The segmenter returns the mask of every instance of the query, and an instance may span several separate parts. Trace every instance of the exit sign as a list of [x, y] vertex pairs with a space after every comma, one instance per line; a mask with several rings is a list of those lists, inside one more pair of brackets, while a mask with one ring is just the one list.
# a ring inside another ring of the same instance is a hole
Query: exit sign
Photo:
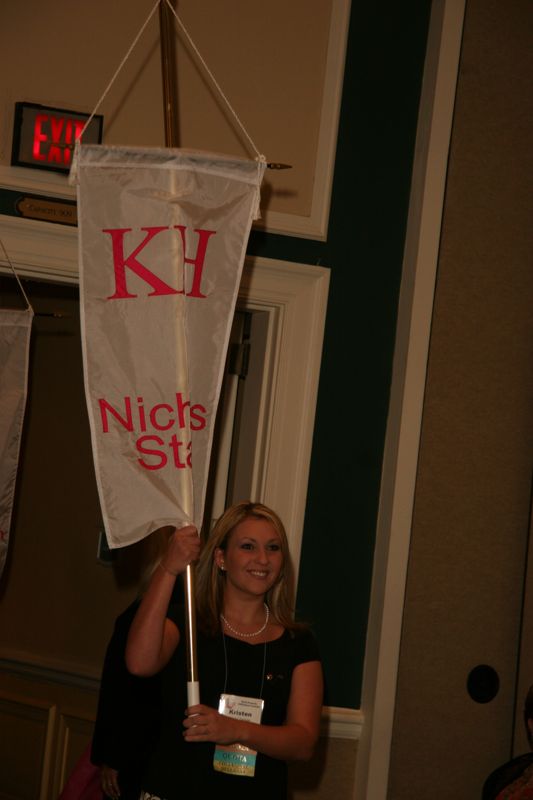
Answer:
[[[36, 168], [69, 173], [75, 141], [78, 139], [90, 115], [71, 111], [18, 101], [15, 105], [15, 114], [11, 165]], [[103, 115], [94, 115], [83, 136], [83, 143], [101, 143], [102, 139]]]

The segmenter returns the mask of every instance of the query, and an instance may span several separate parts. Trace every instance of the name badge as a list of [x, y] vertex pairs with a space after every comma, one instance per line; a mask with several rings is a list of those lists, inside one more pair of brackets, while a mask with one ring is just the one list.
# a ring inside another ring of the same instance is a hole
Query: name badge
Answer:
[[[215, 770], [235, 775], [253, 777], [255, 773], [257, 751], [237, 743], [229, 745], [216, 745], [213, 764]], [[218, 710], [221, 714], [237, 719], [259, 724], [261, 720], [264, 704], [262, 699], [225, 694], [221, 694]]]

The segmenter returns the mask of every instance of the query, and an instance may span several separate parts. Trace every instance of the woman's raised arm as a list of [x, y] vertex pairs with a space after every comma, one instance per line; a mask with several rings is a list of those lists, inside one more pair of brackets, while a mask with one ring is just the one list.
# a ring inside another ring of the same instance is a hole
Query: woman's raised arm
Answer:
[[128, 637], [125, 656], [128, 669], [132, 674], [140, 676], [150, 676], [160, 671], [168, 662], [179, 642], [179, 631], [173, 622], [166, 617], [175, 582], [177, 576], [183, 572], [189, 564], [199, 558], [200, 542], [196, 529], [191, 525], [174, 532], [170, 538], [167, 550], [162, 560], [154, 572], [131, 626]]

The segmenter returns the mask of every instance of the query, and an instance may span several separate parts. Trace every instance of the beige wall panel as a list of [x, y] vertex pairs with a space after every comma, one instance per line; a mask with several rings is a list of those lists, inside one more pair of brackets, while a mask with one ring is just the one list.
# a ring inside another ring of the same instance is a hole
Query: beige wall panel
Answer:
[[63, 782], [91, 737], [97, 702], [97, 682], [75, 680], [71, 676], [26, 666], [0, 662], [0, 782], [0, 800], [56, 800]]
[[[317, 148], [323, 85], [328, 43], [325, 35], [329, 29], [332, 0], [277, 0], [267, 3], [233, 0], [209, 4], [209, 24], [206, 24], [206, 4], [188, 1], [179, 3], [180, 15], [216, 78], [225, 91], [259, 150], [270, 160], [293, 164], [293, 169], [283, 174], [266, 174], [266, 189], [271, 205], [280, 211], [310, 215], [314, 172], [307, 167], [313, 163]], [[185, 146], [247, 155], [247, 151], [242, 142], [242, 136], [221, 112], [220, 101], [183, 47], [178, 47], [178, 91], [181, 140]]]
[[[294, 169], [267, 173], [263, 188], [263, 207], [272, 212], [310, 219], [313, 210], [315, 176], [326, 185], [318, 190], [330, 194], [322, 159], [333, 159], [338, 103], [329, 100], [340, 92], [349, 0], [272, 0], [267, 4], [254, 0], [179, 0], [178, 11], [191, 38], [258, 149], [268, 160], [291, 164]], [[10, 78], [0, 89], [0, 165], [10, 162], [14, 103], [21, 100], [88, 112], [93, 110], [155, 3], [151, 0], [96, 0], [84, 4], [58, 0], [52, 5], [30, 0], [24, 4], [4, 3], [0, 33], [0, 70]], [[104, 139], [107, 144], [165, 145], [159, 41], [159, 16], [157, 10], [98, 111], [104, 115]], [[177, 104], [180, 146], [254, 157], [253, 153], [176, 23]], [[327, 117], [320, 138], [323, 112]], [[332, 150], [327, 156], [319, 148]]]
[[290, 800], [350, 800], [353, 796], [353, 789], [357, 742], [352, 740], [332, 739], [321, 738], [318, 745], [316, 755], [310, 763], [295, 763], [289, 766], [290, 785], [289, 796]]
[[42, 789], [46, 787], [49, 772], [52, 736], [54, 732], [55, 706], [51, 703], [41, 702], [32, 698], [11, 696], [0, 691], [0, 737], [2, 744], [0, 748], [0, 800], [35, 800], [41, 796]]
[[[468, 800], [479, 796], [485, 775], [510, 756], [513, 707], [529, 511], [533, 442], [533, 282], [530, 223], [532, 207], [528, 168], [530, 145], [531, 107], [527, 99], [532, 68], [530, 40], [531, 5], [526, 1], [469, 0], [467, 7], [433, 321], [401, 651], [389, 797], [398, 800], [454, 798]], [[493, 703], [475, 704], [465, 691], [468, 672], [478, 664], [492, 664], [501, 678], [501, 689]]]

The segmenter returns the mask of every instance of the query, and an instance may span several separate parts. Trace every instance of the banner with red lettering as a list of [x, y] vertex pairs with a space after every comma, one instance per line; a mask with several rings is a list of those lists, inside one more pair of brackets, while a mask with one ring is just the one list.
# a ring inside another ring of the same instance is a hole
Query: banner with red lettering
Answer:
[[134, 543], [161, 526], [192, 523], [201, 528], [214, 425], [229, 336], [251, 223], [258, 216], [259, 192], [265, 164], [184, 150], [83, 145], [77, 155], [80, 282], [85, 383], [98, 488], [107, 537], [111, 548]]
[[7, 553], [22, 435], [22, 430], [27, 394], [30, 334], [34, 312], [29, 308], [25, 310], [0, 309], [0, 504], [0, 577], [4, 569]]

